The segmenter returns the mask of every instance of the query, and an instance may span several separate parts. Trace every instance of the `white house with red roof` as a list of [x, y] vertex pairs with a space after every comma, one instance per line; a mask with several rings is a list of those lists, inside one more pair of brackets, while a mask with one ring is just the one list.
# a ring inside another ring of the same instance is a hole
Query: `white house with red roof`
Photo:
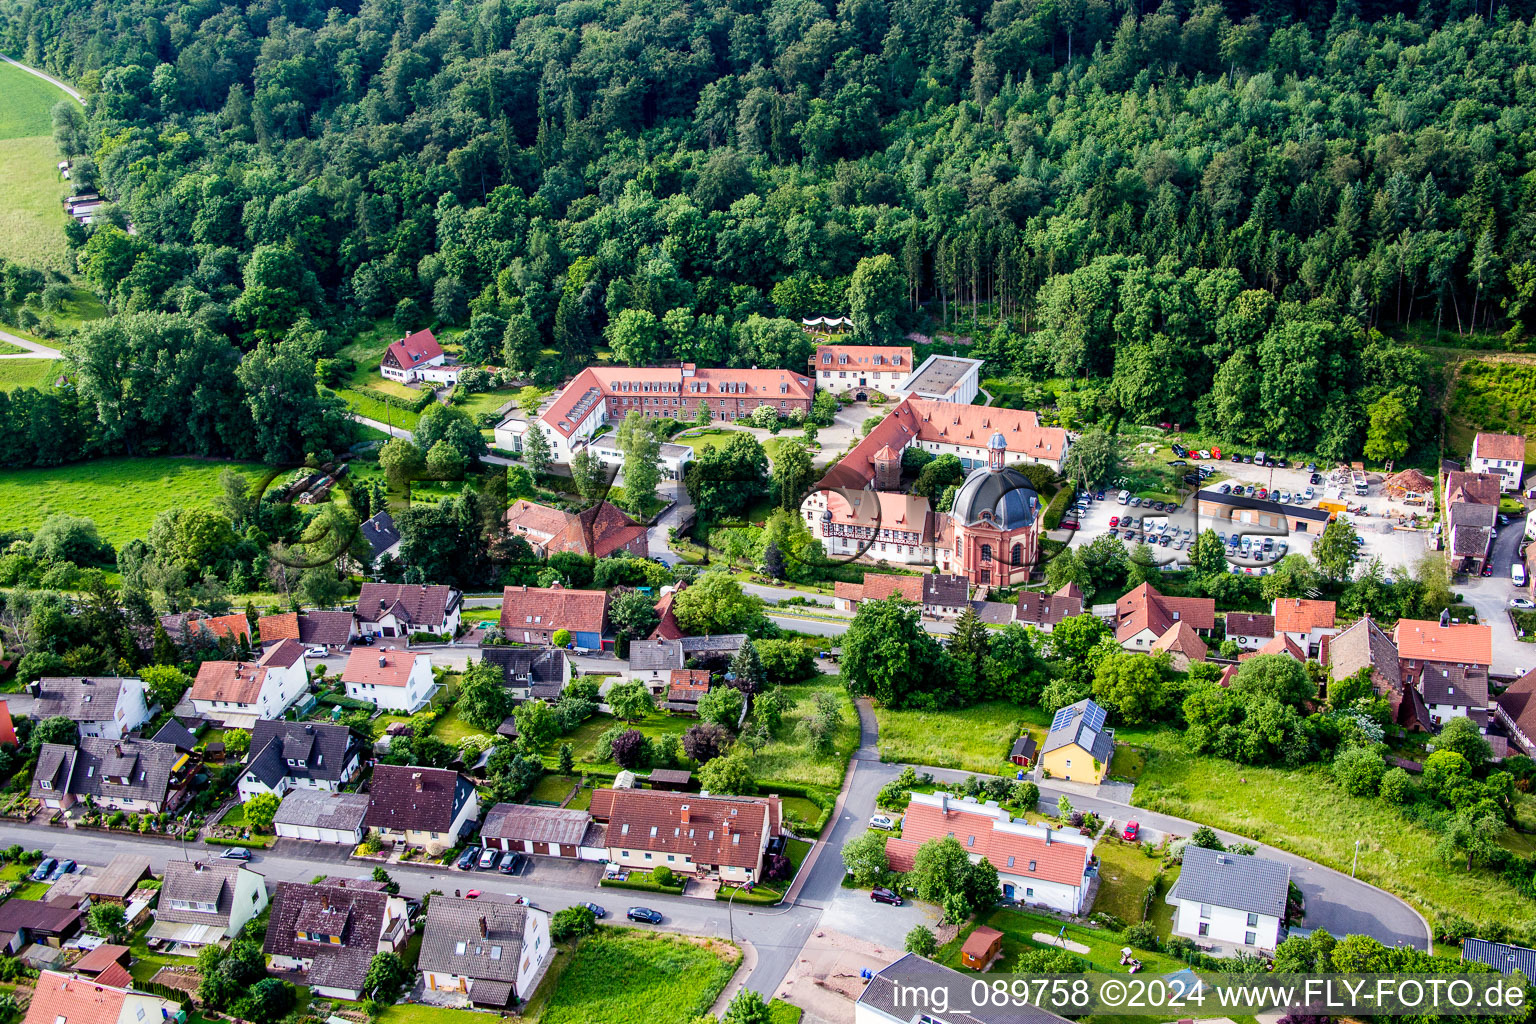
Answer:
[[914, 369], [913, 350], [907, 347], [848, 344], [818, 345], [810, 361], [810, 368], [820, 389], [840, 393], [848, 392], [855, 401], [864, 401], [870, 392], [878, 392], [895, 397], [906, 387]]
[[381, 361], [381, 377], [401, 383], [423, 381], [435, 384], [455, 384], [463, 367], [448, 356], [430, 330], [423, 330], [408, 335], [388, 347]]
[[1468, 469], [1473, 472], [1499, 475], [1503, 491], [1518, 491], [1523, 473], [1526, 443], [1524, 436], [1498, 433], [1480, 433], [1475, 436]]
[[304, 646], [295, 640], [286, 639], [266, 649], [258, 662], [232, 661], [204, 661], [188, 694], [197, 715], [218, 722], [227, 728], [252, 728], [258, 720], [280, 718], [289, 706], [306, 692], [308, 685]]
[[429, 701], [434, 690], [430, 656], [388, 648], [357, 647], [352, 650], [342, 676], [348, 698], [369, 702], [381, 708], [414, 713]]
[[901, 824], [902, 837], [887, 839], [887, 855], [892, 871], [911, 871], [917, 850], [927, 841], [953, 835], [975, 863], [985, 857], [997, 870], [1004, 899], [1018, 903], [1048, 907], [1059, 912], [1077, 914], [1084, 910], [1093, 840], [1074, 831], [1056, 830], [1016, 820], [992, 800], [984, 804], [971, 799], [958, 799], [943, 793], [913, 793]]
[[760, 406], [769, 406], [783, 416], [795, 411], [809, 413], [814, 394], [814, 381], [805, 373], [779, 369], [700, 368], [688, 363], [672, 367], [587, 367], [574, 377], [539, 416], [530, 420], [511, 417], [494, 429], [498, 446], [521, 452], [525, 433], [537, 428], [546, 435], [554, 462], [566, 463], [607, 425], [621, 421], [633, 410], [650, 419], [672, 418], [684, 421], [693, 420], [700, 406], [707, 406], [713, 420], [729, 422], [750, 417]]

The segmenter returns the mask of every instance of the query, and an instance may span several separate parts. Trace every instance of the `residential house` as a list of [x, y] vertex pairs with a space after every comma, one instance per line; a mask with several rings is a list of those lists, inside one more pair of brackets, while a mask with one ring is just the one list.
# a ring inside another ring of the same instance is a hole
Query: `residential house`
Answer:
[[430, 330], [425, 329], [408, 335], [388, 347], [381, 361], [380, 371], [383, 378], [405, 384], [419, 381], [437, 385], [454, 385], [463, 367], [445, 353], [435, 336]]
[[239, 779], [238, 790], [242, 803], [265, 792], [281, 796], [294, 789], [338, 790], [358, 775], [366, 741], [346, 726], [322, 723], [262, 720], [257, 722], [252, 732], [245, 770]]
[[778, 799], [699, 795], [639, 789], [595, 790], [590, 809], [593, 818], [606, 824], [607, 862], [623, 869], [648, 870], [662, 864], [683, 875], [718, 876], [722, 882], [737, 884], [762, 881], [763, 856], [768, 844], [780, 831], [781, 809]]
[[1536, 756], [1536, 668], [1527, 672], [1494, 699], [1493, 710], [1496, 717], [1509, 733], [1516, 746], [1528, 756]]
[[274, 818], [275, 831], [278, 837], [345, 845], [360, 844], [365, 836], [363, 821], [370, 805], [370, 795], [330, 790], [294, 789], [284, 797]]
[[900, 395], [910, 379], [914, 368], [913, 353], [911, 347], [819, 344], [810, 360], [810, 369], [820, 389], [837, 393], [848, 393], [853, 401], [865, 401], [870, 393], [877, 392], [893, 397]]
[[225, 727], [251, 729], [260, 720], [278, 718], [307, 691], [309, 682], [305, 660], [305, 648], [297, 640], [283, 640], [265, 650], [257, 662], [231, 661], [204, 661], [188, 694], [196, 713], [206, 719], [221, 723]]
[[1440, 668], [1480, 668], [1485, 674], [1492, 666], [1492, 628], [1486, 624], [1446, 623], [1423, 620], [1400, 619], [1392, 633], [1401, 661], [1401, 675], [1405, 682], [1417, 683], [1424, 668], [1431, 665]]
[[1304, 649], [1286, 633], [1280, 633], [1259, 647], [1239, 654], [1239, 661], [1262, 655], [1277, 654], [1292, 657], [1297, 661], [1304, 664], [1308, 661], [1308, 657]]
[[1457, 717], [1471, 717], [1485, 733], [1490, 716], [1489, 683], [1487, 671], [1480, 666], [1466, 667], [1429, 665], [1424, 668], [1419, 681], [1419, 689], [1433, 724], [1438, 728]]
[[1186, 622], [1199, 634], [1209, 636], [1215, 625], [1215, 604], [1211, 598], [1165, 597], [1149, 584], [1143, 583], [1116, 601], [1116, 640], [1125, 650], [1146, 651], [1166, 632], [1180, 622]]
[[1279, 942], [1289, 896], [1290, 867], [1280, 862], [1252, 855], [1207, 849], [1190, 844], [1185, 847], [1183, 869], [1165, 901], [1177, 908], [1173, 932], [1181, 935], [1264, 950], [1274, 950]]
[[481, 648], [482, 661], [499, 667], [503, 675], [503, 685], [509, 689], [516, 701], [535, 699], [549, 701], [557, 700], [572, 676], [571, 661], [563, 649], [548, 647], [537, 648], [494, 646]]
[[372, 571], [377, 569], [386, 556], [398, 560], [402, 537], [388, 510], [381, 510], [372, 516], [359, 527], [362, 538], [369, 548], [370, 560], [366, 570]]
[[67, 809], [88, 796], [99, 809], [157, 813], [175, 808], [185, 790], [185, 778], [173, 787], [173, 771], [185, 762], [185, 756], [174, 745], [142, 740], [111, 740], [100, 737], [81, 737], [77, 747], [45, 742], [39, 753], [30, 794], [50, 809]]
[[418, 964], [426, 990], [435, 993], [460, 993], [471, 1005], [505, 1009], [530, 996], [552, 950], [549, 932], [549, 914], [507, 895], [487, 893], [475, 899], [435, 895], [428, 906]]
[[1034, 591], [1022, 591], [1018, 596], [1015, 619], [1022, 624], [1035, 627], [1048, 633], [1064, 619], [1082, 614], [1084, 607], [1084, 596], [1077, 583], [1069, 583], [1050, 594]]
[[487, 814], [479, 836], [485, 846], [495, 849], [571, 859], [604, 860], [607, 855], [605, 826], [592, 821], [591, 815], [586, 811], [565, 808], [507, 803], [498, 803]]
[[1498, 505], [1466, 502], [1456, 502], [1448, 505], [1448, 549], [1450, 553], [1449, 563], [1452, 570], [1475, 575], [1480, 574], [1486, 565], [1492, 550], [1498, 512]]
[[[965, 1024], [1068, 1024], [1067, 1019], [1029, 1003], [991, 1004], [981, 1000], [960, 999], [958, 993], [971, 993], [976, 978], [908, 952], [878, 971], [859, 994], [854, 1007], [854, 1024]], [[916, 993], [945, 992], [944, 1011], [935, 1006], [918, 1005], [915, 1000]], [[949, 992], [958, 994], [953, 1002], [948, 997]]]
[[1038, 762], [1047, 777], [1098, 784], [1106, 776], [1113, 756], [1113, 730], [1106, 728], [1107, 715], [1104, 709], [1091, 699], [1085, 699], [1056, 711]]
[[174, 641], [181, 644], [196, 642], [211, 645], [226, 637], [230, 637], [238, 643], [249, 644], [251, 640], [249, 621], [244, 613], [236, 613], [220, 616], [212, 616], [196, 608], [188, 611], [159, 617], [160, 621], [168, 636]]
[[81, 735], [120, 740], [146, 723], [150, 717], [143, 680], [131, 677], [72, 677], [42, 677], [31, 687], [36, 699], [32, 716], [37, 721], [59, 716], [75, 720]]
[[657, 626], [650, 635], [650, 639], [680, 639], [686, 634], [678, 623], [672, 610], [673, 602], [678, 591], [684, 588], [684, 584], [680, 583], [674, 586], [664, 587], [660, 598], [654, 607], [659, 619]]
[[257, 627], [261, 644], [265, 647], [286, 640], [294, 640], [305, 648], [324, 647], [336, 652], [350, 646], [356, 635], [356, 617], [354, 612], [341, 610], [314, 610], [309, 612], [290, 612], [263, 616], [258, 619]]
[[[605, 470], [613, 470], [613, 475], [609, 479], [620, 487], [624, 482], [623, 471], [626, 455], [618, 440], [617, 432], [609, 431], [594, 437], [586, 443], [584, 450]], [[689, 445], [663, 441], [657, 447], [656, 462], [661, 480], [684, 482], [687, 465], [693, 461], [694, 451]], [[493, 432], [498, 439], [512, 432], [513, 423], [507, 421]], [[515, 431], [519, 446], [527, 428], [524, 422], [521, 430]], [[508, 420], [520, 417], [521, 413], [513, 413]]]
[[370, 805], [363, 821], [364, 828], [377, 830], [383, 840], [423, 847], [432, 853], [439, 853], [452, 845], [479, 819], [479, 803], [473, 784], [461, 774], [445, 769], [380, 764], [375, 766], [369, 790]]
[[23, 1024], [143, 1024], [177, 1018], [181, 1004], [161, 997], [132, 990], [132, 978], [119, 974], [109, 983], [104, 978], [106, 971], [92, 981], [52, 970], [42, 970], [34, 987]]
[[1523, 473], [1526, 444], [1525, 438], [1520, 435], [1489, 433], [1478, 433], [1474, 439], [1468, 466], [1472, 472], [1496, 474], [1502, 478], [1501, 489], [1506, 492], [1519, 490]]
[[174, 946], [192, 950], [235, 937], [249, 920], [261, 914], [269, 902], [264, 877], [240, 862], [223, 859], [186, 861], [172, 859], [166, 863], [155, 921], [147, 933], [148, 938], [161, 940]]
[[698, 714], [698, 701], [710, 691], [711, 672], [704, 669], [674, 669], [671, 674], [664, 704], [664, 709], [673, 712]]
[[1225, 630], [1226, 638], [1235, 642], [1242, 651], [1253, 650], [1265, 645], [1275, 638], [1275, 617], [1269, 614], [1228, 612], [1225, 616]]
[[1506, 975], [1518, 971], [1528, 980], [1536, 975], [1536, 950], [1511, 944], [1469, 937], [1462, 940], [1460, 957], [1464, 961], [1485, 964]]
[[570, 513], [520, 499], [509, 508], [505, 517], [510, 533], [525, 538], [540, 558], [559, 552], [570, 552], [602, 558], [623, 550], [643, 559], [649, 555], [647, 529], [610, 502], [600, 501], [578, 513]]
[[451, 636], [457, 633], [461, 615], [462, 592], [452, 587], [439, 585], [430, 586], [414, 584], [364, 583], [361, 588], [357, 608], [358, 629], [361, 634], [389, 637], [408, 637], [417, 632]]
[[1187, 671], [1192, 662], [1204, 661], [1208, 652], [1208, 646], [1188, 621], [1180, 621], [1166, 631], [1154, 641], [1148, 653], [1155, 654], [1166, 652], [1169, 656], [1171, 667], [1177, 671]]
[[923, 591], [923, 614], [941, 618], [956, 618], [970, 606], [970, 581], [964, 576], [939, 573], [922, 575]]
[[1433, 724], [1420, 692], [1407, 670], [1407, 664], [1400, 656], [1397, 642], [1367, 615], [1335, 636], [1325, 639], [1323, 646], [1323, 662], [1332, 681], [1340, 681], [1368, 669], [1374, 692], [1387, 698], [1394, 722], [1406, 728], [1433, 731]]
[[1297, 598], [1276, 598], [1271, 606], [1275, 631], [1287, 636], [1302, 648], [1305, 656], [1319, 654], [1324, 638], [1336, 636], [1339, 631], [1336, 625], [1336, 605], [1335, 601]]
[[357, 1001], [365, 993], [365, 979], [375, 954], [401, 951], [412, 933], [405, 898], [385, 892], [383, 882], [329, 878], [318, 884], [284, 881], [277, 884], [263, 947], [270, 970], [301, 973], [316, 996]]
[[504, 588], [500, 622], [501, 629], [509, 641], [528, 644], [550, 644], [555, 632], [563, 629], [571, 635], [571, 643], [579, 650], [601, 650], [613, 642], [602, 639], [607, 631], [608, 591], [567, 589], [557, 585], [549, 588], [531, 588], [524, 586], [508, 586]]
[[838, 610], [851, 612], [856, 611], [859, 605], [866, 600], [883, 600], [894, 596], [918, 605], [922, 603], [924, 577], [919, 575], [898, 575], [866, 572], [862, 583], [856, 584], [839, 581], [834, 581], [834, 605]]
[[894, 871], [910, 871], [915, 853], [926, 841], [953, 835], [974, 860], [987, 859], [997, 870], [1004, 900], [1045, 907], [1065, 914], [1083, 913], [1089, 888], [1093, 841], [1074, 830], [1056, 830], [1014, 819], [992, 800], [984, 804], [943, 793], [914, 793], [902, 819], [902, 837], [887, 839], [887, 857]]
[[13, 897], [0, 904], [0, 947], [6, 954], [15, 955], [28, 945], [35, 944], [58, 948], [81, 931], [82, 912], [72, 907], [49, 903], [45, 901]]
[[374, 703], [378, 707], [410, 713], [416, 712], [430, 700], [435, 688], [429, 654], [416, 654], [387, 647], [379, 648], [356, 647], [352, 650], [342, 675], [348, 698]]
[[643, 682], [653, 695], [660, 696], [667, 692], [673, 672], [684, 669], [685, 661], [681, 640], [653, 640], [631, 641], [626, 680]]
[[1459, 470], [1448, 470], [1445, 475], [1443, 487], [1443, 496], [1446, 508], [1459, 503], [1468, 503], [1499, 506], [1504, 480], [1503, 475], [1498, 473], [1468, 472]]

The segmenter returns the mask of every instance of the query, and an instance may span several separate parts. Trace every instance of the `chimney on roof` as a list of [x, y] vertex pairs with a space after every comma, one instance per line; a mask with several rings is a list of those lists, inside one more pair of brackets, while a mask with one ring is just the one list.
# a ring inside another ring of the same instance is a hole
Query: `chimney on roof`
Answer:
[[422, 773], [417, 772], [412, 775], [415, 791], [419, 793], [423, 791]]
[[1045, 829], [1044, 841], [1047, 846], [1051, 845], [1053, 831], [1048, 825]]
[[387, 656], [381, 653], [378, 658], [378, 666], [384, 669], [387, 665]]
[[488, 930], [486, 918], [482, 915], [478, 920], [479, 932], [482, 939], [487, 938], [488, 936]]
[[690, 824], [691, 818], [690, 805], [686, 804], [682, 804], [680, 810], [680, 819], [683, 824]]

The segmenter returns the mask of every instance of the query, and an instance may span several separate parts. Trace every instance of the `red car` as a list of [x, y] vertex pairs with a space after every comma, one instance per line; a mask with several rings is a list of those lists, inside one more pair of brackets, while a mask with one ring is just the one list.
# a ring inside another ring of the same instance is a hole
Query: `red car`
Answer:
[[1064, 520], [1059, 523], [1059, 528], [1066, 530], [1078, 530], [1081, 524], [1075, 520]]
[[1109, 522], [1109, 528], [1116, 528], [1119, 524], [1119, 516], [1112, 516]]
[[1136, 841], [1139, 835], [1139, 823], [1135, 821], [1129, 821], [1123, 830], [1122, 837], [1125, 841], [1132, 842]]

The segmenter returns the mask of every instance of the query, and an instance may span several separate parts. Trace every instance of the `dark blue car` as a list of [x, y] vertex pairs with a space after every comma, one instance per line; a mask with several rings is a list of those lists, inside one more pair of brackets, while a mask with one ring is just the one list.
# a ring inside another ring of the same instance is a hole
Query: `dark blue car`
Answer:
[[627, 918], [632, 921], [653, 924], [661, 924], [664, 916], [659, 912], [649, 908], [636, 906], [628, 909]]

